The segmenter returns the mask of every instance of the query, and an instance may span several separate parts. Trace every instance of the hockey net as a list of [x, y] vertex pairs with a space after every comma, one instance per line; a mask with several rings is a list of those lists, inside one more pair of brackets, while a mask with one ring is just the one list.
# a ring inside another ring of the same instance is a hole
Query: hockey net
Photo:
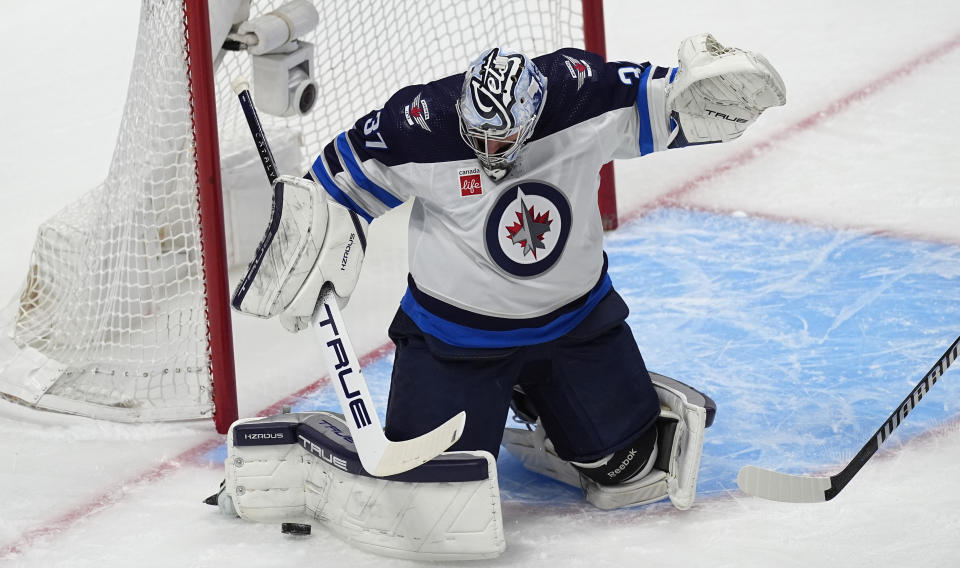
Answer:
[[[230, 338], [219, 338], [209, 319], [229, 309], [225, 302], [211, 303], [210, 290], [226, 282], [224, 259], [211, 259], [204, 240], [224, 229], [220, 220], [201, 207], [197, 144], [216, 144], [198, 141], [196, 123], [213, 110], [196, 97], [196, 65], [189, 59], [198, 52], [188, 32], [198, 1], [143, 0], [138, 40], [122, 121], [108, 176], [103, 183], [40, 226], [23, 287], [3, 311], [4, 334], [0, 340], [0, 395], [34, 407], [122, 421], [180, 420], [219, 415], [218, 428], [223, 431], [236, 416], [232, 365], [218, 378], [214, 363], [218, 357], [232, 359]], [[261, 113], [267, 135], [283, 149], [277, 162], [301, 174], [329, 140], [400, 87], [460, 72], [481, 50], [500, 43], [537, 55], [565, 46], [584, 46], [584, 7], [598, 2], [551, 0], [422, 3], [388, 0], [352, 3], [347, 9], [341, 2], [315, 0], [321, 24], [303, 39], [315, 45], [313, 65], [320, 97], [310, 114], [282, 119]], [[256, 163], [254, 149], [229, 82], [252, 74], [249, 54], [219, 50], [245, 0], [210, 1], [210, 40], [214, 57], [217, 128], [225, 191], [243, 180], [258, 187], [265, 199], [261, 219], [269, 214], [269, 192], [261, 172], [247, 177], [231, 165]], [[259, 237], [266, 222], [240, 224], [241, 211], [227, 209], [227, 243], [244, 233]], [[253, 2], [250, 17], [269, 12], [284, 2]], [[234, 264], [246, 262], [253, 249], [226, 254]]]

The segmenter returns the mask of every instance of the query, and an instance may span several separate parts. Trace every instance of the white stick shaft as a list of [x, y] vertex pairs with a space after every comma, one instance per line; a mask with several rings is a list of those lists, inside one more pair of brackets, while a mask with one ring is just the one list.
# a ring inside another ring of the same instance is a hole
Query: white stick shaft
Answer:
[[360, 451], [360, 460], [366, 470], [372, 471], [381, 458], [384, 449], [379, 441], [383, 436], [383, 430], [360, 366], [358, 358], [346, 331], [346, 326], [335, 298], [333, 294], [328, 292], [329, 286], [323, 292], [314, 317], [314, 330], [323, 346], [330, 379], [357, 448], [370, 448], [370, 452]]
[[346, 327], [331, 287], [328, 283], [324, 288], [313, 318], [313, 327], [322, 344], [330, 378], [342, 409], [362, 465], [366, 471], [375, 476], [388, 476], [410, 470], [437, 456], [458, 440], [463, 431], [466, 415], [461, 412], [437, 428], [416, 438], [402, 441], [390, 441], [385, 436], [371, 396], [354, 350], [346, 332]]

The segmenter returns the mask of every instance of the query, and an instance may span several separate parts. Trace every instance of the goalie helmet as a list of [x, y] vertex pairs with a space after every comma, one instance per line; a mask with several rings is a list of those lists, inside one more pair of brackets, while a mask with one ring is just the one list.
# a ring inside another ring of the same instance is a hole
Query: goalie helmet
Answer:
[[484, 169], [491, 178], [498, 180], [505, 176], [516, 162], [519, 152], [532, 133], [543, 108], [546, 95], [547, 80], [532, 61], [521, 53], [497, 47], [486, 51], [471, 63], [465, 75], [461, 96], [457, 102], [457, 108], [460, 119], [460, 132], [463, 139], [474, 151]]

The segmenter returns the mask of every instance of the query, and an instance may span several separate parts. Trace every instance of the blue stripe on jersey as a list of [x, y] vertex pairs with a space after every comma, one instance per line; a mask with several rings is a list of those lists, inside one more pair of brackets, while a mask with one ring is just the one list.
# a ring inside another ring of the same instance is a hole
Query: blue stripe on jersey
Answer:
[[342, 132], [336, 139], [337, 147], [345, 165], [350, 174], [358, 186], [370, 193], [391, 209], [401, 205], [401, 201], [386, 190], [370, 180], [362, 171], [347, 141], [346, 133]]
[[677, 74], [679, 67], [673, 67], [671, 71], [668, 83], [673, 83]]
[[647, 99], [647, 91], [651, 69], [651, 67], [647, 67], [642, 73], [640, 79], [640, 85], [637, 92], [636, 98], [636, 102], [639, 118], [639, 145], [641, 156], [649, 154], [654, 152], [654, 147], [653, 134], [650, 122], [650, 114]]
[[325, 160], [331, 179], [344, 170], [342, 166], [335, 147], [335, 141], [332, 141], [324, 147], [322, 154]]
[[370, 224], [373, 220], [373, 216], [365, 211], [344, 192], [338, 187], [326, 171], [324, 164], [323, 153], [315, 161], [312, 168], [315, 177], [333, 199], [342, 205], [350, 209], [364, 219]]
[[[416, 324], [422, 331], [456, 347], [471, 348], [499, 348], [531, 345], [557, 339], [569, 333], [587, 317], [599, 303], [612, 289], [612, 280], [606, 274], [587, 296], [586, 301], [577, 309], [563, 314], [544, 325], [537, 327], [519, 327], [507, 330], [488, 330], [473, 328], [441, 318], [425, 309], [414, 297], [409, 288], [401, 301], [401, 308]], [[518, 326], [523, 326], [524, 320], [506, 320]]]

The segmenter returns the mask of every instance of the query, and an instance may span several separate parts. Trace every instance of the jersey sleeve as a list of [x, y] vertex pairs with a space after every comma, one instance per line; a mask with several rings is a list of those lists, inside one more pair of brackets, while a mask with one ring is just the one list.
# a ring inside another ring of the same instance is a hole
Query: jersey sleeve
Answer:
[[310, 176], [321, 184], [333, 199], [354, 211], [368, 222], [429, 188], [434, 166], [445, 161], [471, 158], [473, 154], [460, 138], [454, 103], [462, 83], [462, 75], [456, 75], [421, 85], [404, 87], [388, 99], [383, 108], [372, 111], [363, 116], [348, 130], [339, 134], [326, 145], [311, 167]]
[[379, 160], [370, 152], [389, 153], [388, 139], [390, 135], [389, 129], [382, 129], [381, 124], [389, 120], [389, 105], [382, 109], [375, 110], [360, 118], [351, 129], [339, 134], [325, 146], [314, 162], [308, 174], [323, 187], [332, 199], [352, 210], [368, 222], [403, 203], [410, 197], [410, 192], [406, 191], [403, 177]]
[[611, 62], [606, 65], [612, 89], [627, 89], [633, 92], [632, 111], [627, 120], [615, 125], [611, 125], [608, 135], [612, 144], [611, 158], [630, 158], [645, 155], [675, 147], [673, 143], [677, 129], [677, 124], [668, 114], [666, 100], [666, 87], [676, 78], [677, 68], [665, 68], [644, 63], [639, 65], [628, 62]]
[[675, 79], [677, 69], [653, 66], [649, 63], [637, 63], [622, 61], [606, 62], [598, 55], [578, 49], [567, 48], [534, 59], [548, 77], [547, 98], [552, 114], [538, 131], [543, 137], [580, 123], [589, 122], [594, 125], [592, 143], [600, 146], [608, 159], [642, 156], [671, 147], [675, 127], [667, 113], [665, 87]]

